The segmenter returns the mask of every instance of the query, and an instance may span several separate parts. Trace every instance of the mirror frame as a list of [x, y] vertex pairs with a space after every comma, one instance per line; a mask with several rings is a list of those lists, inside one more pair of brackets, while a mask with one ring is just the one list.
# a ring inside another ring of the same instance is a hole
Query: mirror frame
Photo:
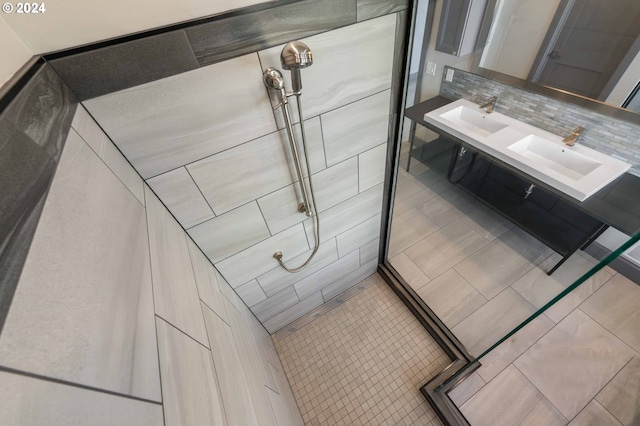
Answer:
[[[504, 83], [508, 85], [546, 96], [550, 98], [569, 103], [618, 119], [635, 124], [640, 125], [640, 113], [590, 98], [579, 95], [563, 90], [550, 87], [481, 67], [479, 65], [489, 33], [493, 19], [494, 10], [498, 0], [489, 0], [486, 7], [474, 53], [471, 68], [469, 72], [489, 79]], [[631, 94], [638, 88], [632, 90]]]

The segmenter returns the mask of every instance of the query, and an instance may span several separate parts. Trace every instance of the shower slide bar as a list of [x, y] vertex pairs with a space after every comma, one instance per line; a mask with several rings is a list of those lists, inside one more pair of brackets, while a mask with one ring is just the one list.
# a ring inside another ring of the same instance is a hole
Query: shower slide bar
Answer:
[[[312, 181], [312, 176], [309, 158], [300, 97], [302, 88], [300, 69], [308, 67], [313, 63], [311, 51], [305, 44], [299, 41], [294, 41], [287, 44], [283, 49], [281, 55], [281, 62], [284, 69], [291, 71], [293, 91], [288, 93], [286, 92], [284, 79], [280, 71], [271, 67], [266, 69], [263, 74], [263, 81], [266, 87], [275, 91], [280, 102], [272, 108], [275, 110], [282, 107], [287, 134], [302, 198], [302, 202], [298, 204], [297, 211], [313, 218], [314, 240], [314, 248], [308, 259], [301, 265], [297, 267], [287, 267], [282, 260], [284, 254], [280, 251], [276, 251], [273, 256], [286, 271], [293, 273], [303, 270], [310, 262], [318, 251], [319, 243], [320, 224]], [[307, 189], [301, 165], [300, 156], [295, 137], [289, 109], [288, 97], [295, 96], [299, 116], [302, 139], [302, 145], [308, 177], [309, 192]]]

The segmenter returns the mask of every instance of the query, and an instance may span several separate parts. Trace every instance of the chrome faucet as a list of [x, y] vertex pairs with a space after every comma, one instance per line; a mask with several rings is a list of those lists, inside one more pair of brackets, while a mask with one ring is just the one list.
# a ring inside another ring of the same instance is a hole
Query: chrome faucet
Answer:
[[486, 114], [491, 114], [493, 111], [497, 98], [496, 96], [492, 96], [487, 102], [479, 106], [479, 108], [484, 109], [486, 109]]
[[569, 136], [564, 138], [563, 141], [567, 146], [574, 146], [578, 139], [584, 129], [582, 126], [578, 126], [580, 127], [575, 128]]

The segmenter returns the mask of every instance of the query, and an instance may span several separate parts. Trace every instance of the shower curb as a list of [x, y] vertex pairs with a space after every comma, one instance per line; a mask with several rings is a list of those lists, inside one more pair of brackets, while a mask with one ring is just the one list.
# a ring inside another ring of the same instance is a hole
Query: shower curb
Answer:
[[[453, 360], [444, 370], [420, 387], [420, 391], [440, 419], [445, 425], [458, 426], [470, 426], [470, 424], [459, 409], [447, 394], [462, 382], [477, 369], [482, 365], [478, 361], [474, 362], [474, 357], [423, 302], [393, 269], [385, 264], [379, 264], [378, 273], [411, 312], [451, 359]], [[449, 381], [455, 374], [458, 379]], [[457, 373], [464, 369], [462, 373]]]

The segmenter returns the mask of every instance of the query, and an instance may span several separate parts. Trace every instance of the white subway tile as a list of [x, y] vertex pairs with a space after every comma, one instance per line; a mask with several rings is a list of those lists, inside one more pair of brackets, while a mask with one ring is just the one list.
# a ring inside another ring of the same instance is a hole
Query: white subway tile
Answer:
[[123, 183], [136, 197], [140, 202], [144, 204], [144, 197], [143, 180], [125, 158], [118, 150], [114, 144], [110, 142], [108, 143], [105, 142], [103, 149], [103, 153], [102, 157], [104, 162]]
[[353, 251], [371, 241], [380, 237], [380, 227], [381, 215], [379, 214], [369, 219], [368, 219], [352, 228], [337, 236], [336, 238], [339, 256], [341, 257]]
[[358, 157], [358, 167], [359, 189], [361, 192], [383, 182], [385, 175], [385, 168], [387, 152], [387, 144], [385, 143], [362, 153]]
[[103, 152], [103, 148], [106, 143], [111, 143], [110, 139], [106, 135], [99, 126], [88, 113], [80, 103], [78, 105], [71, 125], [85, 142], [92, 148], [97, 155], [101, 157]]
[[187, 168], [217, 216], [248, 202], [293, 183], [296, 175], [293, 163], [288, 153], [289, 148], [284, 131], [280, 131], [262, 137], [191, 164]]
[[212, 218], [215, 216], [211, 208], [207, 203], [204, 197], [198, 189], [195, 183], [184, 167], [176, 169], [155, 177], [146, 181], [160, 199], [171, 212], [182, 226], [187, 229]]
[[253, 425], [257, 423], [253, 409], [245, 374], [231, 328], [204, 305], [203, 312], [208, 333], [211, 344], [211, 352], [213, 357], [228, 423], [232, 425]]
[[[318, 211], [323, 211], [345, 200], [354, 196], [358, 193], [358, 166], [356, 158], [353, 158], [314, 174], [312, 178]], [[259, 199], [258, 202], [271, 232], [275, 233], [302, 221], [308, 217], [298, 211], [297, 206], [302, 200], [299, 184], [295, 183], [265, 196]]]
[[377, 260], [379, 255], [380, 247], [380, 239], [376, 239], [360, 247], [360, 264], [363, 265], [367, 263], [372, 260]]
[[[382, 205], [382, 185], [378, 185], [321, 213], [320, 214], [320, 241], [324, 242], [348, 230], [372, 217], [381, 213]], [[310, 242], [312, 245], [314, 240], [313, 231], [313, 226], [310, 219], [307, 219], [304, 224]]]
[[145, 179], [168, 171], [277, 130], [262, 78], [260, 66], [256, 53], [247, 55], [85, 101], [88, 110], [97, 117], [107, 133]]
[[269, 333], [274, 333], [288, 324], [303, 316], [324, 303], [321, 293], [318, 292], [290, 307], [284, 311], [264, 322], [262, 322]]
[[281, 251], [284, 256], [282, 260], [286, 262], [309, 249], [309, 247], [303, 227], [299, 224], [271, 237], [216, 264], [215, 265], [219, 271], [234, 288], [247, 282], [278, 266], [278, 262], [273, 256], [276, 251]]
[[219, 315], [221, 318], [226, 319], [224, 300], [224, 296], [220, 289], [221, 284], [228, 285], [223, 283], [223, 279], [211, 263], [191, 239], [187, 238], [188, 247], [192, 265], [200, 299]]
[[[396, 20], [395, 15], [388, 15], [377, 19], [374, 19], [302, 39], [312, 50], [314, 57], [314, 65], [302, 70], [303, 89], [301, 98], [305, 117], [313, 117], [391, 87]], [[283, 46], [281, 45], [259, 52], [261, 64], [264, 68], [271, 67], [281, 68], [280, 55]], [[290, 72], [283, 72], [287, 87], [291, 89]], [[294, 121], [298, 121], [296, 108], [292, 108]]]
[[258, 281], [254, 279], [236, 288], [237, 293], [245, 303], [247, 306], [251, 307], [262, 301], [267, 299], [267, 296], [258, 283]]
[[349, 274], [336, 281], [322, 290], [323, 297], [325, 302], [342, 293], [376, 272], [378, 267], [378, 259], [373, 259], [359, 268], [353, 271]]
[[155, 312], [162, 318], [203, 344], [208, 346], [205, 328], [200, 310], [199, 296], [192, 267], [187, 244], [187, 237], [183, 230], [147, 186], [146, 189], [147, 214], [154, 294]]
[[212, 262], [216, 263], [270, 237], [265, 221], [256, 202], [251, 202], [194, 227], [188, 230], [189, 234]]
[[[160, 318], [156, 318], [163, 394], [163, 405], [166, 425], [207, 424], [226, 425], [227, 423], [220, 391], [211, 353], [207, 348], [201, 345]], [[203, 316], [198, 305], [198, 313]]]
[[[257, 280], [267, 296], [272, 296], [277, 293], [330, 264], [334, 262], [338, 259], [338, 255], [335, 238], [319, 245], [318, 251], [306, 268], [299, 272], [293, 274], [288, 272], [283, 268], [279, 266], [264, 274], [258, 277]], [[299, 266], [307, 260], [311, 254], [310, 250], [287, 262], [295, 267]]]
[[388, 134], [390, 103], [390, 90], [376, 94], [322, 115], [321, 117], [325, 146], [327, 166], [331, 166], [346, 159], [357, 155], [381, 144], [387, 142]]
[[354, 270], [358, 269], [360, 265], [359, 260], [359, 251], [356, 250], [317, 272], [297, 282], [294, 286], [296, 292], [301, 300], [304, 299], [328, 286], [334, 282], [348, 274]]
[[163, 411], [161, 405], [103, 393], [6, 372], [0, 372], [0, 401], [0, 417], [5, 426], [32, 425], [83, 425], [90, 424], [96, 426], [129, 425], [152, 426], [163, 424]]
[[288, 308], [297, 303], [299, 299], [293, 287], [288, 287], [288, 288], [258, 304], [252, 307], [252, 311], [260, 321], [264, 323], [266, 320], [271, 318]]

